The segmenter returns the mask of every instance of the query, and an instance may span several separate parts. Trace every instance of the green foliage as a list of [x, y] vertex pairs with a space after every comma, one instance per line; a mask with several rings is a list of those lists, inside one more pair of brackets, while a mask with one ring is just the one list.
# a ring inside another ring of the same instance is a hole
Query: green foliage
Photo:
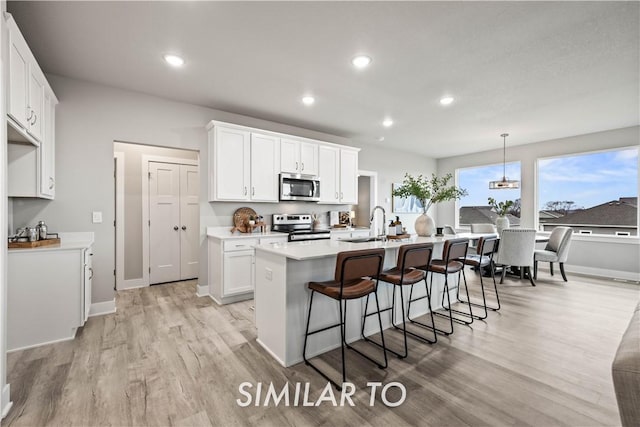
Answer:
[[489, 197], [488, 200], [489, 205], [496, 211], [499, 216], [504, 216], [509, 212], [510, 208], [514, 205], [514, 201], [510, 200], [507, 200], [503, 202], [496, 202], [495, 198]]
[[437, 177], [434, 173], [430, 178], [426, 178], [421, 174], [416, 177], [406, 173], [404, 180], [401, 186], [395, 189], [392, 193], [393, 196], [400, 197], [407, 197], [414, 196], [423, 204], [425, 214], [432, 205], [437, 203], [459, 199], [468, 194], [466, 190], [449, 184], [453, 178], [453, 174], [448, 174], [443, 177]]

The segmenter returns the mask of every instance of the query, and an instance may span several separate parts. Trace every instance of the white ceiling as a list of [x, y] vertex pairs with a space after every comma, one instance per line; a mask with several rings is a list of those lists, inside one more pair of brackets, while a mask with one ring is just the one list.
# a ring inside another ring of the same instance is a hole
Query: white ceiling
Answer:
[[[139, 2], [9, 2], [10, 9], [44, 71], [343, 136], [367, 143], [381, 144], [438, 158], [502, 147], [501, 133], [510, 132], [507, 144], [514, 145], [640, 124], [639, 95], [640, 3], [634, 2]], [[374, 59], [367, 70], [355, 70], [349, 62], [356, 53], [366, 53]], [[163, 53], [179, 53], [187, 62], [182, 69], [171, 69], [162, 60]], [[314, 106], [304, 108], [299, 99], [308, 92], [317, 98]], [[457, 100], [445, 109], [438, 102], [444, 94], [452, 94]], [[393, 118], [396, 124], [388, 130], [380, 124], [385, 115]]]

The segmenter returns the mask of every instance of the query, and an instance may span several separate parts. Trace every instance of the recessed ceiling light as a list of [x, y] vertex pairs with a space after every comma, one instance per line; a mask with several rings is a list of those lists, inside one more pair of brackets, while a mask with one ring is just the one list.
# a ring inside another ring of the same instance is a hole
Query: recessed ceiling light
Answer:
[[357, 68], [364, 68], [368, 66], [371, 62], [372, 61], [371, 57], [364, 55], [358, 55], [352, 59], [352, 64]]
[[382, 123], [384, 127], [389, 127], [393, 125], [393, 120], [389, 118], [386, 118]]
[[314, 104], [315, 100], [316, 99], [312, 96], [304, 96], [302, 99], [303, 104], [309, 106], [313, 104]]
[[176, 55], [170, 54], [165, 54], [163, 57], [166, 62], [171, 65], [175, 67], [180, 67], [185, 64], [184, 63], [184, 59]]
[[383, 142], [385, 139], [385, 137], [383, 136], [381, 136], [376, 139], [380, 142]]
[[440, 99], [440, 103], [443, 105], [450, 105], [454, 100], [454, 98], [450, 96], [446, 96]]

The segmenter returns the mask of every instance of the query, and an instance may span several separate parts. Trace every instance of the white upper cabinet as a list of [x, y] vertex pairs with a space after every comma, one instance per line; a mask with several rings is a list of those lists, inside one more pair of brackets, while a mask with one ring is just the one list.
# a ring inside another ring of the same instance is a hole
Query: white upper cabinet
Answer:
[[319, 203], [323, 203], [332, 204], [339, 203], [340, 184], [339, 179], [340, 155], [340, 149], [333, 146], [319, 146], [319, 171], [318, 175], [320, 180], [320, 199]]
[[299, 174], [318, 175], [318, 144], [314, 143], [283, 138], [281, 140], [281, 172]]
[[40, 148], [40, 193], [43, 198], [49, 198], [53, 199], [55, 196], [55, 108], [56, 102], [54, 97], [50, 93], [45, 93], [44, 97], [43, 126], [43, 139]]
[[209, 129], [210, 183], [209, 201], [237, 201], [278, 202], [278, 179], [280, 156], [280, 139], [275, 136], [265, 134], [253, 133], [245, 129], [216, 125]]
[[209, 197], [211, 201], [240, 201], [249, 200], [250, 196], [249, 190], [250, 182], [250, 132], [243, 130], [219, 126], [215, 126], [209, 133], [209, 149], [210, 181], [210, 193]]
[[357, 204], [358, 186], [358, 151], [350, 149], [343, 149], [333, 146], [320, 146], [319, 151], [320, 202], [330, 204]]
[[354, 150], [342, 149], [340, 151], [340, 203], [345, 204], [358, 204], [358, 152]]
[[12, 17], [8, 14], [7, 25], [9, 32], [9, 64], [7, 113], [17, 130], [27, 134], [37, 143], [42, 141], [44, 128], [44, 97], [45, 91], [50, 90], [49, 86], [41, 70]]
[[53, 199], [55, 195], [55, 109], [58, 101], [11, 15], [5, 14], [9, 40], [8, 49], [7, 104], [8, 128], [8, 193], [10, 197], [33, 197]]
[[278, 202], [278, 179], [280, 159], [280, 139], [274, 136], [252, 133], [251, 136], [251, 200], [262, 202]]

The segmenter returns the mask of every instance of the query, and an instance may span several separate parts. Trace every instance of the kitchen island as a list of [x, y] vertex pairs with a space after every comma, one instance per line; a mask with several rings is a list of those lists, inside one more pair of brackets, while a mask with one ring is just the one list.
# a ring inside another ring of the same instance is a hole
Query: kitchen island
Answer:
[[[257, 336], [258, 341], [283, 367], [291, 366], [302, 361], [303, 344], [310, 291], [307, 287], [307, 282], [329, 280], [334, 277], [336, 256], [338, 252], [376, 248], [385, 248], [384, 268], [395, 266], [398, 246], [409, 243], [434, 243], [434, 257], [440, 257], [444, 240], [455, 237], [471, 237], [471, 234], [436, 238], [414, 237], [405, 241], [391, 241], [351, 242], [327, 240], [260, 245], [255, 246], [255, 301]], [[311, 319], [311, 328], [316, 329], [338, 322], [339, 314], [337, 301], [319, 295], [314, 301], [314, 308]], [[316, 335], [308, 343], [308, 354], [313, 357], [340, 346], [340, 333], [338, 327]], [[360, 330], [365, 300], [348, 301], [346, 325], [346, 338], [349, 343], [360, 339]], [[434, 275], [431, 304], [434, 309], [440, 307], [444, 281], [441, 275]], [[394, 286], [380, 281], [378, 292], [381, 308], [390, 306]], [[364, 335], [376, 334], [379, 330], [376, 317], [368, 317]], [[412, 317], [427, 313], [427, 305], [424, 299], [412, 306]], [[382, 314], [383, 328], [389, 328], [391, 324], [391, 311]], [[425, 295], [424, 284], [416, 284], [414, 296]], [[403, 287], [406, 303], [410, 287]], [[373, 310], [375, 304], [370, 304], [369, 311]], [[396, 323], [402, 320], [398, 316]]]

